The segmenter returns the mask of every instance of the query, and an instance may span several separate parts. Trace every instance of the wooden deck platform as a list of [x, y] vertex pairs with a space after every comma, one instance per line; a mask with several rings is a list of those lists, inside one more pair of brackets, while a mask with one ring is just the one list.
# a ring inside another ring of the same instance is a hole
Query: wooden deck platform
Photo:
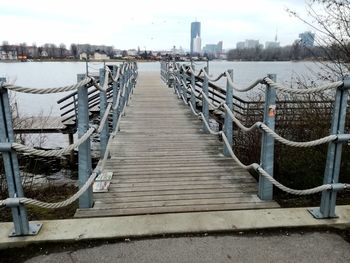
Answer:
[[193, 116], [190, 109], [186, 106], [173, 94], [173, 90], [166, 87], [160, 80], [160, 76], [154, 73], [140, 72], [137, 85], [131, 103], [126, 109], [126, 116], [121, 119], [121, 132], [117, 134], [112, 146], [111, 159], [107, 161], [106, 171], [112, 171], [114, 175], [108, 193], [94, 193], [94, 207], [90, 209], [78, 209], [74, 217], [92, 217], [130, 215], [184, 212], [270, 208], [278, 207], [277, 203], [273, 202], [261, 201], [257, 196], [257, 182], [250, 174], [236, 165], [232, 159], [222, 156], [222, 145], [215, 136], [205, 134], [201, 131], [202, 123]]
[[28, 116], [30, 117], [25, 117], [17, 118], [14, 122], [14, 132], [17, 133], [62, 133], [66, 128], [67, 130], [67, 126], [62, 123], [61, 118], [62, 117], [50, 116], [38, 116], [34, 117], [32, 116]]

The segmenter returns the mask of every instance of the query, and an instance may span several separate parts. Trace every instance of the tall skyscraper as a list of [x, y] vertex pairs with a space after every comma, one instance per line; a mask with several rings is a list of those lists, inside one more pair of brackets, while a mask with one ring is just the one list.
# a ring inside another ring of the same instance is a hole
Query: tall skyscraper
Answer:
[[200, 22], [192, 22], [191, 25], [191, 34], [190, 51], [192, 55], [194, 52], [194, 40], [197, 36], [200, 37], [201, 37], [201, 26]]
[[201, 53], [201, 39], [198, 34], [193, 40], [193, 50], [192, 54], [196, 54], [197, 55]]

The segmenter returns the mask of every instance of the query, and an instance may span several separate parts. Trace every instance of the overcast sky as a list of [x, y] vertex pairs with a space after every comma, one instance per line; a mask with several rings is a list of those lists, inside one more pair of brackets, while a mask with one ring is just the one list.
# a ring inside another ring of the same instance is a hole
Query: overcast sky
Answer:
[[83, 43], [113, 45], [115, 48], [126, 49], [139, 47], [143, 49], [170, 49], [174, 46], [189, 49], [190, 41], [190, 23], [196, 20], [201, 22], [202, 45], [223, 41], [225, 49], [235, 47], [236, 43], [245, 39], [257, 39], [263, 44], [274, 39], [277, 27], [278, 33], [278, 40], [283, 45], [291, 44], [297, 37], [299, 33], [309, 29], [305, 25], [289, 15], [286, 11], [287, 7], [302, 14], [306, 13], [304, 0], [201, 0], [146, 0], [142, 1], [128, 0], [93, 1], [87, 0], [0, 0], [0, 42], [6, 40], [12, 43], [25, 42], [29, 45], [33, 43], [40, 45], [45, 43], [64, 44], [68, 46], [72, 43]]

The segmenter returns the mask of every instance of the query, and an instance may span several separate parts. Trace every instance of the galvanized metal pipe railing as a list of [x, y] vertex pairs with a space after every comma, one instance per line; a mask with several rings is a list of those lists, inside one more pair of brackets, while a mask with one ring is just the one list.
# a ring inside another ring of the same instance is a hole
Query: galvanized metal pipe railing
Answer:
[[[271, 74], [264, 78], [255, 81], [247, 87], [243, 88], [238, 88], [233, 81], [232, 71], [227, 71], [216, 78], [209, 76], [205, 69], [199, 71], [196, 77], [193, 69], [188, 66], [187, 68], [178, 64], [173, 64], [169, 66], [162, 65], [163, 71], [167, 68], [172, 70], [167, 73], [163, 72], [163, 75], [169, 75], [174, 82], [172, 86], [177, 94], [181, 92], [179, 87], [187, 87], [191, 95], [191, 100], [189, 103], [187, 97], [181, 96], [185, 103], [189, 105], [194, 114], [202, 119], [205, 127], [203, 130], [212, 134], [221, 135], [224, 143], [224, 155], [230, 155], [243, 169], [253, 169], [259, 173], [259, 191], [258, 196], [264, 200], [271, 200], [273, 195], [272, 190], [272, 184], [288, 193], [301, 195], [322, 192], [321, 204], [319, 208], [309, 210], [315, 218], [330, 218], [335, 217], [335, 205], [336, 195], [338, 191], [350, 188], [349, 184], [344, 184], [338, 183], [342, 144], [350, 141], [350, 134], [344, 134], [348, 93], [350, 89], [350, 78], [348, 77], [340, 81], [314, 88], [306, 89], [293, 89], [284, 87], [276, 82], [276, 75]], [[276, 112], [276, 91], [298, 94], [307, 94], [319, 92], [323, 92], [332, 89], [336, 89], [332, 122], [331, 135], [322, 138], [307, 142], [296, 142], [283, 138], [274, 131]], [[274, 140], [276, 140], [287, 145], [295, 147], [311, 147], [325, 143], [329, 143], [326, 166], [323, 185], [315, 188], [304, 190], [297, 190], [289, 188], [279, 183], [273, 178]], [[249, 128], [244, 126], [234, 115], [231, 90], [238, 92], [244, 92], [250, 90], [260, 83], [265, 85], [264, 119], [263, 122], [257, 122]], [[235, 155], [232, 149], [232, 129], [228, 120], [232, 121], [241, 129], [246, 132], [256, 128], [262, 131], [262, 139], [261, 164], [244, 165]], [[202, 109], [207, 104], [214, 108], [220, 108], [225, 111], [225, 120], [224, 131], [216, 132], [210, 129], [209, 118], [204, 115], [206, 111], [199, 113], [196, 110], [196, 98], [195, 93], [202, 95]], [[227, 84], [225, 97], [226, 102], [217, 106], [209, 100], [206, 88], [208, 80], [216, 81], [223, 77], [227, 77]], [[193, 78], [198, 77], [201, 73], [203, 76], [202, 90], [196, 90], [196, 84]], [[180, 74], [190, 74], [192, 80], [189, 82], [178, 76]]]
[[[92, 172], [91, 161], [91, 156], [90, 137], [94, 131], [109, 137], [109, 130], [108, 117], [111, 113], [113, 117], [112, 126], [112, 134], [114, 137], [118, 129], [119, 121], [136, 83], [137, 71], [137, 64], [133, 63], [123, 63], [118, 69], [115, 65], [112, 71], [104, 69], [101, 72], [100, 83], [104, 84], [98, 88], [101, 94], [100, 109], [100, 126], [90, 126], [89, 121], [89, 105], [88, 88], [93, 85], [97, 85], [94, 79], [81, 74], [78, 75], [78, 83], [70, 86], [58, 88], [39, 89], [20, 87], [6, 84], [4, 79], [0, 79], [0, 150], [2, 153], [4, 162], [9, 194], [9, 198], [5, 200], [0, 200], [0, 206], [6, 206], [12, 209], [14, 228], [10, 236], [15, 236], [34, 235], [38, 233], [42, 224], [39, 223], [35, 224], [29, 223], [24, 205], [27, 204], [53, 209], [69, 205], [79, 198], [79, 208], [91, 207], [93, 203], [91, 186], [95, 178], [103, 169], [109, 154], [109, 147], [111, 140], [101, 141], [101, 161], [99, 166]], [[19, 92], [38, 94], [45, 94], [77, 89], [76, 96], [77, 94], [78, 135], [79, 139], [75, 144], [61, 150], [44, 151], [31, 148], [14, 142], [11, 111], [8, 96], [8, 89]], [[23, 152], [27, 154], [46, 156], [61, 156], [76, 147], [79, 147], [79, 191], [68, 199], [57, 203], [48, 203], [26, 198], [24, 197], [21, 182], [16, 151]], [[106, 93], [110, 90], [109, 85], [113, 86], [112, 103], [108, 103]]]

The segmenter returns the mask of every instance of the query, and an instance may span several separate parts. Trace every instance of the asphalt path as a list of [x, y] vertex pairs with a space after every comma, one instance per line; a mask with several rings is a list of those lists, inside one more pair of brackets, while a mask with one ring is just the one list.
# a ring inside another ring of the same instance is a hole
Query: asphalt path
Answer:
[[121, 242], [99, 245], [92, 247], [87, 247], [72, 248], [68, 243], [65, 247], [65, 250], [58, 253], [44, 252], [45, 254], [28, 259], [26, 262], [31, 263], [37, 262], [46, 263], [65, 262], [63, 263], [78, 262], [116, 262], [120, 263], [127, 262], [165, 262], [169, 263], [176, 262], [189, 262], [193, 263], [200, 262], [275, 262], [306, 262], [310, 263], [315, 262], [343, 262], [350, 263], [350, 244], [336, 233], [324, 232], [291, 232], [293, 233], [283, 232], [271, 234], [259, 233], [246, 235], [245, 233], [230, 235], [210, 235], [187, 237], [159, 238], [136, 240], [127, 239]]

